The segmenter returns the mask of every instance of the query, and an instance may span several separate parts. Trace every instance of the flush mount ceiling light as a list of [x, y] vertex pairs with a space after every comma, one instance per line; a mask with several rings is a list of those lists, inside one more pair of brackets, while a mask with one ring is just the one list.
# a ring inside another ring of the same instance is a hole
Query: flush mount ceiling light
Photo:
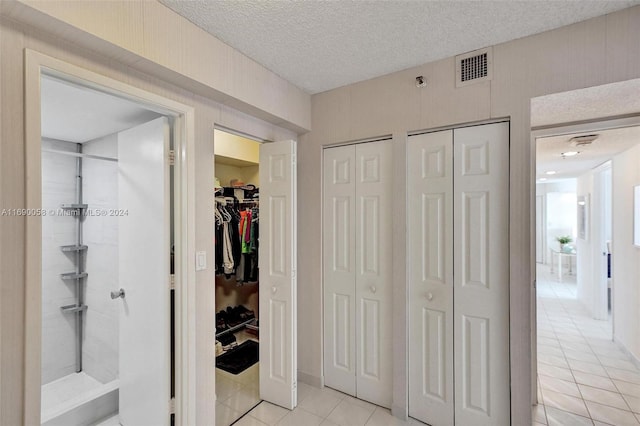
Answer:
[[577, 151], [567, 151], [561, 153], [561, 157], [564, 159], [567, 157], [572, 157], [577, 155], [581, 152]]
[[548, 171], [544, 174], [549, 175], [553, 175], [557, 173], [556, 171]]
[[547, 180], [547, 178], [541, 178], [540, 177], [539, 182], [543, 182]]

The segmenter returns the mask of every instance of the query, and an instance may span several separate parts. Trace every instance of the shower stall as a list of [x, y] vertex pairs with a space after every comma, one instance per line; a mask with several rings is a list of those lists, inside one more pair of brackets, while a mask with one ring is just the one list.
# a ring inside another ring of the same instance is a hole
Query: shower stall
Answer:
[[42, 140], [42, 207], [46, 214], [42, 218], [42, 364], [41, 421], [43, 425], [90, 425], [118, 413], [118, 388], [119, 316], [118, 305], [111, 300], [111, 292], [118, 288], [118, 220], [107, 213], [118, 206], [117, 134], [81, 143], [47, 139]]

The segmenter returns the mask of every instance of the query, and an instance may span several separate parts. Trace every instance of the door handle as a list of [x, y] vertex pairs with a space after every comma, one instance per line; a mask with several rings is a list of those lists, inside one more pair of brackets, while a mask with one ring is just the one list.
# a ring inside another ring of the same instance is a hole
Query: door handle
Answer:
[[277, 287], [273, 286], [272, 288], [272, 292], [274, 295], [277, 291]]
[[119, 291], [111, 291], [110, 294], [111, 299], [123, 298], [124, 300], [125, 296], [125, 290], [121, 288], [120, 287]]
[[430, 292], [429, 292], [426, 297], [429, 301], [433, 300], [433, 294]]
[[370, 288], [370, 289], [372, 293], [376, 293], [377, 289], [375, 286], [371, 285]]

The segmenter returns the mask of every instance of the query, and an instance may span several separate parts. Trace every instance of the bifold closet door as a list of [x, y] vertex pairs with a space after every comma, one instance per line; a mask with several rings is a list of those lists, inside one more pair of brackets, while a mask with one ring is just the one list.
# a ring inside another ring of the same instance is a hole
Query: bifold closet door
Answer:
[[509, 122], [454, 129], [454, 322], [455, 420], [458, 425], [508, 425], [510, 421], [509, 336]]
[[409, 312], [410, 323], [409, 340], [409, 415], [435, 426], [452, 425], [454, 413], [453, 382], [453, 163], [452, 159], [453, 143], [453, 130], [411, 136], [408, 140], [408, 167], [409, 239], [411, 268], [409, 272], [410, 285]]
[[386, 407], [391, 406], [392, 368], [391, 346], [392, 266], [391, 235], [392, 146], [390, 140], [326, 149], [324, 155], [324, 296], [325, 383], [330, 387]]
[[410, 271], [409, 415], [432, 425], [509, 425], [510, 406], [509, 361], [508, 210], [509, 123], [495, 123], [409, 137], [408, 161]]

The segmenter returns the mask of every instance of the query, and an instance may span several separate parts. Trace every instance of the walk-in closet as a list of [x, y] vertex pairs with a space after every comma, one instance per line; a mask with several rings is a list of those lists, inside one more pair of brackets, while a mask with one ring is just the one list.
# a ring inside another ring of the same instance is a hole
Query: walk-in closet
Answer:
[[216, 377], [216, 426], [230, 425], [260, 402], [259, 345], [259, 258], [260, 216], [259, 163], [260, 143], [250, 139], [220, 130], [214, 130], [214, 181], [213, 185], [215, 232]]

